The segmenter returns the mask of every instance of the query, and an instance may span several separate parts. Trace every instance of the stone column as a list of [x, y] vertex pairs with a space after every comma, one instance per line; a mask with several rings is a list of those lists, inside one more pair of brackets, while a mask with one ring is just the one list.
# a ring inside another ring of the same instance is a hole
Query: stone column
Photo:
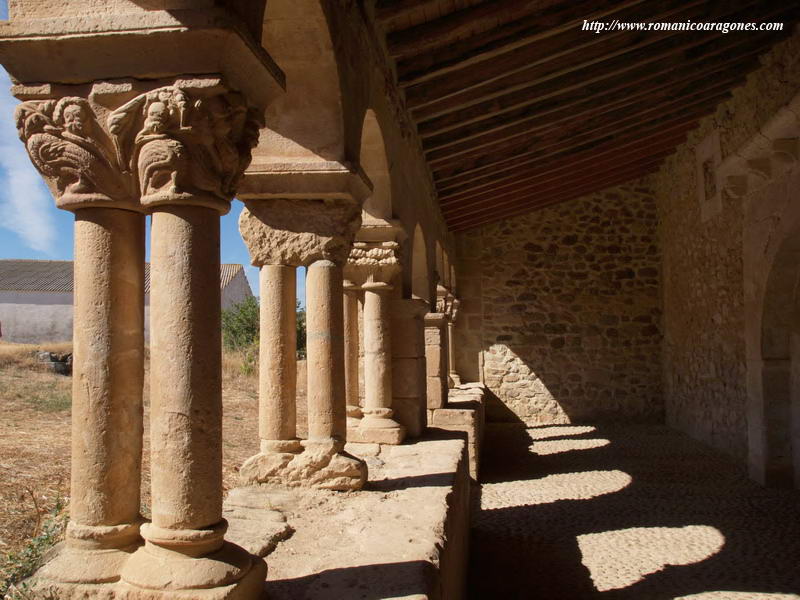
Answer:
[[401, 299], [397, 294], [392, 302], [391, 318], [392, 340], [392, 366], [393, 406], [396, 419], [405, 427], [409, 437], [418, 437], [422, 435], [427, 425], [426, 378], [425, 335], [424, 316], [429, 310], [428, 303], [420, 299]]
[[454, 345], [455, 335], [455, 327], [460, 301], [450, 294], [447, 301], [448, 309], [447, 336], [448, 349], [447, 354], [449, 376], [448, 379], [449, 387], [453, 388], [461, 384], [460, 377], [456, 370], [455, 361], [455, 349]]
[[121, 108], [116, 122], [121, 131], [129, 131], [130, 155], [137, 169], [142, 204], [152, 210], [151, 285], [150, 321], [151, 325], [151, 472], [152, 522], [141, 527], [146, 544], [129, 559], [122, 573], [122, 581], [139, 595], [144, 590], [164, 590], [162, 597], [225, 598], [235, 595], [255, 597], [264, 583], [266, 564], [239, 547], [224, 540], [227, 524], [222, 515], [221, 301], [219, 291], [220, 245], [219, 216], [227, 211], [234, 191], [232, 185], [247, 163], [254, 139], [247, 111], [240, 96], [219, 88], [198, 92], [185, 80], [180, 87], [165, 87], [137, 97]]
[[299, 452], [301, 447], [296, 435], [296, 393], [297, 353], [296, 304], [296, 267], [284, 265], [263, 265], [260, 270], [260, 317], [259, 386], [259, 430], [261, 452]]
[[447, 317], [443, 312], [425, 314], [425, 344], [427, 392], [427, 408], [431, 410], [445, 407], [447, 401], [448, 388], [447, 379], [447, 355], [446, 351]]
[[308, 439], [302, 442], [303, 452], [296, 454], [284, 453], [260, 454], [247, 460], [241, 471], [242, 480], [248, 484], [267, 483], [341, 490], [360, 489], [366, 480], [366, 463], [345, 453], [346, 409], [343, 281], [342, 264], [346, 258], [360, 211], [357, 204], [345, 201], [329, 203], [303, 200], [261, 198], [246, 200], [247, 207], [240, 218], [240, 231], [250, 252], [253, 264], [268, 263], [307, 265], [306, 287]]
[[400, 444], [405, 436], [405, 428], [393, 418], [391, 323], [391, 293], [394, 288], [393, 281], [400, 272], [400, 266], [398, 258], [399, 244], [394, 240], [400, 231], [399, 227], [388, 222], [380, 222], [366, 227], [358, 232], [345, 268], [346, 278], [360, 285], [364, 292], [363, 315], [364, 386], [365, 394], [362, 419], [357, 428], [352, 427], [348, 432], [348, 441], [371, 443]]
[[359, 402], [359, 290], [358, 286], [345, 279], [344, 286], [343, 309], [344, 313], [345, 379], [348, 427], [358, 426], [358, 420], [363, 416]]
[[365, 362], [365, 403], [363, 411], [364, 415], [359, 426], [359, 441], [392, 444], [400, 444], [405, 436], [405, 428], [392, 418], [394, 414], [392, 407], [392, 359], [391, 350], [390, 303], [389, 293], [392, 289], [392, 285], [374, 281], [365, 283], [364, 320]]
[[[14, 114], [20, 134], [32, 161], [52, 189], [58, 207], [75, 213], [74, 311], [70, 517], [64, 549], [38, 572], [36, 583], [47, 586], [56, 598], [69, 596], [75, 587], [116, 582], [129, 555], [141, 543], [139, 514], [142, 438], [142, 405], [144, 338], [144, 215], [119, 165], [114, 159], [109, 138], [96, 115], [102, 113], [92, 84], [71, 89], [77, 95], [23, 102]], [[19, 90], [28, 97], [35, 94]]]

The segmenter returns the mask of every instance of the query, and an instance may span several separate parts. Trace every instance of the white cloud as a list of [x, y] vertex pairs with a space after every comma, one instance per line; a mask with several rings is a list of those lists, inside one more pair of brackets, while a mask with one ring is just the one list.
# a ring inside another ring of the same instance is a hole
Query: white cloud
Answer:
[[38, 173], [31, 163], [23, 146], [18, 137], [13, 118], [15, 108], [18, 103], [9, 93], [11, 84], [7, 74], [0, 68], [0, 226], [17, 234], [29, 248], [49, 254], [54, 254], [57, 233], [53, 211], [53, 200]]

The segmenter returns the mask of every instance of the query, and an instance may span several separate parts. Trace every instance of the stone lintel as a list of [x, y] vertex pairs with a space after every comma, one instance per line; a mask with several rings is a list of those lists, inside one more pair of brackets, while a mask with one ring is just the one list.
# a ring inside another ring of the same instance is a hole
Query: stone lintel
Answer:
[[[333, 161], [314, 162], [272, 163], [266, 164], [255, 162], [248, 168], [238, 190], [237, 197], [246, 202], [252, 202], [270, 199], [319, 199], [349, 201], [361, 206], [372, 190], [372, 185], [363, 170], [350, 164]], [[253, 151], [257, 155], [259, 148]]]
[[447, 314], [442, 312], [430, 312], [424, 315], [424, 319], [425, 327], [436, 327], [440, 329], [446, 325], [448, 318]]
[[262, 110], [286, 87], [284, 74], [238, 16], [225, 8], [207, 7], [178, 10], [146, 10], [129, 2], [112, 4], [108, 10], [76, 14], [77, 8], [71, 5], [68, 14], [36, 14], [38, 3], [29, 0], [18, 5], [12, 12], [10, 21], [0, 23], [0, 60], [15, 82], [31, 84], [47, 83], [82, 84], [97, 80], [133, 77], [145, 79], [168, 79], [184, 74], [221, 74], [231, 88], [244, 94], [251, 106]]

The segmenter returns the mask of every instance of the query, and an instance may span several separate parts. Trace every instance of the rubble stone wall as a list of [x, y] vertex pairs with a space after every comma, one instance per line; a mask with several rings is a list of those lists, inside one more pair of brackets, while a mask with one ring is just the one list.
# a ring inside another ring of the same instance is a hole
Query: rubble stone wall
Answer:
[[702, 120], [700, 125], [665, 163], [654, 178], [660, 221], [659, 235], [663, 258], [663, 289], [664, 324], [663, 375], [667, 423], [723, 451], [743, 460], [747, 454], [748, 443], [746, 330], [750, 321], [760, 323], [760, 315], [747, 309], [747, 294], [757, 296], [768, 269], [746, 270], [748, 247], [762, 258], [781, 225], [781, 206], [763, 210], [768, 198], [733, 198], [724, 191], [721, 195], [721, 209], [709, 218], [703, 219], [696, 187], [696, 147], [714, 131], [718, 131], [723, 161], [756, 136], [760, 128], [800, 90], [800, 36], [794, 35], [761, 58], [762, 66], [748, 77], [746, 84], [734, 90], [732, 98], [721, 104], [713, 115]]
[[[457, 235], [458, 258], [457, 273], [462, 304], [457, 325], [457, 370], [466, 380], [481, 378], [496, 398], [487, 402], [487, 419], [495, 421], [521, 420], [529, 424], [619, 420], [658, 421], [663, 418], [660, 373], [660, 255], [657, 244], [657, 217], [654, 197], [648, 180], [638, 181]], [[476, 350], [482, 353], [482, 364], [474, 358]]]

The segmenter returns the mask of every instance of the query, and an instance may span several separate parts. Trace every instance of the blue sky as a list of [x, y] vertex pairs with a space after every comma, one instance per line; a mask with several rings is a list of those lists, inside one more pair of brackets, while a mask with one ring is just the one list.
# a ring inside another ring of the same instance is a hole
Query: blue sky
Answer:
[[[73, 217], [71, 213], [56, 209], [53, 199], [39, 174], [32, 165], [18, 137], [13, 118], [13, 113], [18, 102], [9, 93], [11, 83], [6, 72], [0, 66], [0, 258], [16, 258], [62, 260], [71, 260], [73, 256]], [[238, 231], [238, 219], [244, 205], [240, 202], [234, 201], [230, 212], [221, 219], [221, 258], [223, 263], [240, 263], [245, 265], [253, 294], [258, 294], [258, 270], [249, 264], [249, 255]], [[304, 277], [298, 272], [298, 298], [304, 301]], [[0, 0], [0, 19], [7, 19], [6, 3]]]

